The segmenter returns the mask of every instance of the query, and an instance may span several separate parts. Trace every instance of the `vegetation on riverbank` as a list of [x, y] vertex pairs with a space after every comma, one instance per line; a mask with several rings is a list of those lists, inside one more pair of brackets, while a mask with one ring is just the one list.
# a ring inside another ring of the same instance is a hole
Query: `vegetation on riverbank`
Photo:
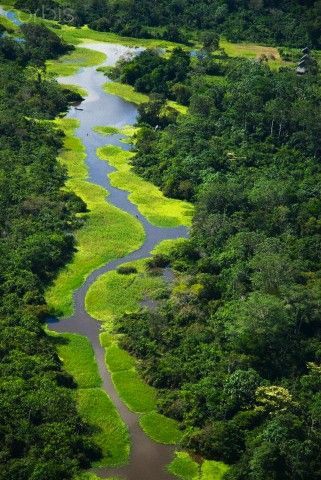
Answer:
[[156, 411], [156, 391], [145, 383], [141, 378], [137, 370], [135, 359], [120, 347], [118, 336], [103, 333], [101, 336], [101, 342], [106, 351], [106, 365], [111, 374], [114, 385], [120, 397], [130, 410], [136, 413], [140, 414], [140, 424], [147, 435], [157, 442], [167, 444], [174, 444], [178, 443], [182, 435], [178, 428], [178, 424], [176, 421], [159, 414]]
[[101, 387], [101, 379], [98, 372], [98, 369], [93, 350], [88, 339], [80, 335], [74, 334], [59, 334], [52, 332], [50, 334], [57, 347], [59, 356], [62, 359], [65, 370], [72, 376], [76, 383], [77, 387], [75, 392], [75, 396], [79, 413], [83, 419], [85, 419], [93, 430], [93, 439], [99, 447], [101, 451], [100, 459], [95, 462], [95, 466], [117, 466], [127, 463], [129, 456], [130, 443], [127, 428], [118, 413], [112, 402], [106, 393]]
[[124, 84], [117, 82], [106, 82], [103, 87], [105, 92], [114, 95], [116, 95], [129, 102], [138, 105], [148, 102], [149, 100], [148, 96], [138, 92], [134, 90], [132, 86]]
[[83, 226], [76, 233], [76, 240], [77, 250], [72, 261], [66, 268], [62, 270], [54, 283], [46, 293], [46, 298], [51, 311], [60, 316], [68, 316], [73, 312], [72, 294], [83, 283], [85, 279], [92, 271], [111, 260], [119, 258], [136, 249], [144, 242], [144, 231], [137, 219], [110, 204], [106, 200], [107, 193], [105, 189], [86, 181], [88, 173], [86, 165], [84, 148], [80, 140], [74, 136], [74, 131], [77, 126], [77, 121], [70, 119], [57, 119], [57, 125], [65, 131], [64, 148], [59, 157], [61, 164], [67, 168], [69, 178], [66, 183], [68, 190], [76, 193], [87, 205], [87, 212], [82, 213], [81, 218], [84, 222]]
[[1, 360], [0, 376], [1, 384], [0, 420], [1, 428], [0, 457], [1, 456], [0, 478], [27, 480], [38, 478], [49, 480], [65, 479], [69, 480], [82, 469], [89, 467], [92, 460], [99, 458], [99, 451], [92, 441], [90, 429], [77, 411], [72, 378], [64, 370], [54, 344], [42, 327], [49, 310], [44, 299], [44, 291], [64, 265], [69, 261], [73, 252], [73, 231], [78, 226], [77, 213], [84, 207], [77, 197], [63, 188], [66, 176], [65, 168], [57, 162], [57, 156], [62, 144], [61, 134], [54, 128], [52, 120], [62, 111], [66, 111], [68, 104], [67, 97], [56, 82], [35, 75], [35, 60], [41, 73], [44, 55], [55, 56], [56, 52], [53, 46], [64, 49], [59, 39], [44, 29], [23, 29], [25, 42], [17, 42], [7, 37], [0, 38], [0, 109], [1, 113], [0, 150], [0, 267], [1, 273], [0, 292]]
[[151, 183], [145, 181], [133, 172], [130, 161], [134, 155], [133, 152], [126, 151], [116, 146], [108, 145], [97, 150], [97, 154], [101, 160], [105, 160], [118, 170], [109, 174], [111, 184], [114, 186], [130, 192], [129, 197], [130, 201], [136, 205], [141, 213], [153, 224], [157, 226], [168, 227], [173, 227], [181, 225], [189, 226], [191, 223], [191, 219], [193, 211], [192, 205], [188, 203], [165, 197], [159, 189]]
[[177, 477], [181, 480], [222, 480], [229, 469], [229, 467], [221, 462], [204, 460], [200, 465], [194, 460], [190, 456], [187, 452], [177, 451], [175, 457], [168, 467], [169, 472]]
[[125, 313], [137, 311], [141, 308], [142, 301], [146, 298], [151, 299], [157, 296], [158, 291], [160, 294], [165, 285], [162, 275], [150, 275], [146, 269], [146, 260], [139, 260], [121, 265], [126, 268], [131, 267], [135, 273], [122, 274], [120, 270], [107, 272], [99, 277], [88, 290], [86, 296], [86, 309], [91, 316], [97, 320], [105, 322], [112, 327], [114, 318]]
[[89, 67], [97, 65], [104, 62], [107, 56], [104, 53], [93, 50], [86, 48], [76, 47], [73, 51], [54, 60], [47, 61], [46, 65], [47, 73], [56, 76], [70, 76], [76, 74], [79, 69], [85, 67]]

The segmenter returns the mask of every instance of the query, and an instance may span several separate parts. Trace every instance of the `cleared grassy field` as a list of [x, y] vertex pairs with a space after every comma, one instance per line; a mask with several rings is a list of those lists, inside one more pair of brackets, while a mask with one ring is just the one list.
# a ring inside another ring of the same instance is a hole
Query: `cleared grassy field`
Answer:
[[102, 459], [95, 463], [94, 466], [116, 466], [126, 464], [129, 458], [130, 446], [128, 430], [111, 400], [103, 390], [98, 388], [92, 389], [81, 389], [77, 391], [77, 401], [80, 414], [89, 424], [93, 426], [93, 439], [102, 448]]
[[98, 372], [98, 369], [93, 350], [91, 345], [87, 338], [76, 334], [58, 334], [49, 332], [54, 339], [58, 352], [59, 356], [63, 362], [65, 369], [73, 376], [79, 389], [101, 387], [101, 379]]
[[66, 132], [64, 147], [59, 159], [62, 164], [66, 166], [69, 178], [66, 184], [67, 189], [75, 192], [87, 205], [89, 212], [81, 215], [85, 221], [84, 225], [76, 233], [77, 250], [71, 263], [61, 271], [54, 283], [46, 292], [46, 300], [52, 313], [59, 316], [67, 316], [72, 314], [73, 310], [72, 293], [80, 287], [86, 278], [93, 270], [114, 259], [122, 257], [141, 246], [145, 237], [144, 229], [137, 219], [110, 204], [106, 201], [107, 191], [103, 188], [86, 181], [88, 172], [85, 162], [85, 152], [81, 141], [74, 136], [74, 130], [78, 125], [76, 120], [70, 119], [59, 119], [56, 124]]
[[101, 52], [96, 51], [85, 48], [78, 47], [69, 53], [58, 58], [54, 60], [50, 60], [46, 62], [47, 70], [48, 73], [57, 76], [67, 76], [74, 75], [81, 68], [94, 66], [104, 62], [106, 55]]
[[137, 273], [125, 274], [121, 274], [116, 271], [112, 271], [100, 276], [88, 290], [85, 298], [86, 309], [91, 316], [96, 319], [102, 321], [107, 322], [110, 329], [113, 324], [113, 319], [118, 316], [128, 313], [133, 313], [139, 311], [141, 307], [141, 302], [146, 298], [155, 298], [157, 292], [165, 286], [162, 276], [155, 276], [148, 274], [145, 267], [146, 261], [143, 260], [127, 263], [121, 266], [130, 266], [136, 268]]
[[109, 94], [116, 95], [129, 102], [138, 105], [145, 103], [149, 101], [149, 97], [146, 95], [138, 92], [130, 85], [125, 84], [116, 82], [106, 82], [103, 87], [104, 91]]
[[116, 146], [108, 145], [97, 150], [97, 154], [99, 158], [106, 161], [116, 168], [117, 172], [112, 172], [109, 176], [112, 185], [119, 188], [130, 192], [129, 197], [130, 201], [136, 205], [141, 213], [154, 225], [164, 227], [174, 227], [182, 225], [190, 226], [193, 213], [193, 207], [190, 203], [183, 201], [165, 197], [159, 188], [135, 174], [132, 169], [130, 161], [134, 154]]
[[182, 480], [222, 480], [223, 477], [230, 467], [222, 462], [205, 460], [202, 464], [199, 464], [190, 457], [189, 453], [185, 452], [176, 452], [176, 455], [174, 459], [168, 467], [168, 471], [177, 477]]

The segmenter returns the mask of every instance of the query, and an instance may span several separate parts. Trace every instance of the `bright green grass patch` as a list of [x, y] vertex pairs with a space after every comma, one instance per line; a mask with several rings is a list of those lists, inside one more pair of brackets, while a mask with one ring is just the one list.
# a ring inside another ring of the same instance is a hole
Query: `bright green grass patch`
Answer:
[[133, 86], [117, 82], [108, 82], [104, 84], [103, 88], [106, 93], [118, 96], [127, 101], [134, 104], [139, 105], [145, 103], [149, 101], [149, 97], [147, 95], [140, 93], [135, 90]]
[[74, 75], [81, 68], [94, 66], [104, 62], [106, 60], [106, 56], [104, 53], [89, 49], [85, 48], [77, 47], [76, 49], [67, 54], [62, 56], [57, 59], [48, 61], [46, 62], [47, 68], [47, 73], [60, 76], [67, 76]]
[[173, 101], [169, 100], [167, 102], [167, 106], [168, 106], [174, 109], [175, 109], [178, 113], [186, 115], [188, 111], [188, 107], [178, 103], [178, 102]]
[[93, 127], [93, 131], [102, 135], [108, 136], [109, 135], [120, 134], [121, 132], [121, 130], [115, 127], [109, 126], [95, 126], [97, 127]]
[[118, 394], [131, 411], [138, 413], [148, 413], [156, 409], [156, 390], [143, 382], [136, 370], [131, 370], [117, 371], [112, 374], [112, 379]]
[[140, 260], [133, 262], [127, 263], [121, 266], [132, 266], [136, 268], [137, 273], [127, 274], [128, 275], [121, 274], [116, 271], [111, 271], [99, 277], [90, 287], [87, 292], [85, 301], [87, 312], [94, 318], [98, 320], [108, 322], [110, 328], [112, 327], [113, 319], [126, 313], [133, 313], [139, 311], [141, 307], [141, 303], [145, 298], [154, 298], [158, 291], [163, 288], [165, 284], [162, 276], [151, 276], [146, 270], [146, 260]]
[[99, 445], [102, 450], [102, 459], [95, 463], [95, 466], [116, 466], [124, 464], [128, 462], [130, 449], [129, 436], [128, 431], [117, 410], [108, 396], [102, 389], [94, 388], [96, 389], [82, 389], [77, 391], [77, 398], [79, 410], [81, 415], [88, 423], [94, 427], [93, 438], [95, 442]]
[[87, 337], [76, 334], [58, 334], [54, 332], [50, 332], [50, 335], [54, 337], [56, 342], [59, 356], [62, 360], [65, 368], [72, 376], [77, 383], [78, 388], [89, 388], [100, 387], [101, 383], [101, 379], [99, 374], [97, 365], [92, 347]]
[[[140, 105], [149, 101], [148, 95], [141, 93], [136, 91], [134, 87], [130, 85], [117, 82], [108, 82], [104, 84], [103, 88], [106, 93], [112, 94], [120, 97], [126, 101], [133, 103], [137, 105]], [[166, 105], [181, 114], [186, 114], [188, 110], [188, 107], [182, 105], [177, 102], [168, 100], [166, 103], [164, 114], [166, 114]]]
[[111, 184], [114, 186], [130, 192], [129, 198], [131, 202], [135, 204], [143, 215], [154, 225], [164, 227], [175, 227], [181, 225], [190, 226], [193, 213], [193, 207], [191, 203], [175, 199], [166, 198], [159, 188], [135, 174], [132, 169], [130, 161], [135, 153], [126, 151], [119, 147], [109, 145], [97, 149], [97, 154], [101, 159], [107, 161], [118, 170], [109, 174]]
[[3, 26], [8, 33], [16, 33], [19, 31], [19, 27], [16, 25], [6, 17], [0, 15], [0, 25]]
[[106, 331], [103, 331], [99, 336], [101, 346], [105, 348], [106, 348], [110, 346], [114, 343], [115, 336], [112, 334]]
[[87, 96], [88, 94], [87, 90], [83, 88], [78, 85], [72, 84], [61, 84], [61, 87], [69, 90], [82, 96], [83, 98]]
[[105, 359], [107, 366], [110, 371], [114, 373], [118, 371], [129, 370], [136, 367], [136, 363], [133, 357], [129, 355], [127, 351], [121, 349], [118, 345], [116, 341], [106, 348], [106, 354]]
[[184, 238], [178, 238], [176, 239], [170, 239], [164, 240], [157, 245], [152, 251], [151, 253], [154, 255], [159, 254], [166, 255], [170, 255], [174, 249], [188, 242], [188, 240]]
[[76, 238], [77, 250], [72, 261], [66, 268], [62, 269], [59, 275], [51, 287], [46, 291], [46, 300], [52, 313], [61, 316], [67, 316], [72, 314], [73, 308], [72, 294], [84, 281], [92, 271], [110, 261], [124, 256], [140, 247], [145, 237], [144, 229], [137, 219], [110, 204], [106, 200], [107, 193], [105, 189], [86, 181], [88, 172], [85, 162], [85, 153], [81, 140], [73, 136], [74, 129], [78, 126], [76, 119], [58, 119], [57, 124], [64, 129], [67, 135], [64, 142], [64, 148], [59, 159], [62, 165], [67, 167], [69, 179], [66, 183], [66, 187], [77, 194], [87, 205], [89, 212], [84, 214], [85, 222], [84, 226], [76, 232]]
[[177, 47], [180, 47], [188, 50], [191, 49], [178, 43], [157, 39], [144, 39], [140, 38], [138, 39], [130, 37], [122, 37], [116, 34], [109, 32], [101, 32], [92, 30], [86, 26], [80, 28], [63, 25], [61, 29], [56, 31], [57, 34], [63, 38], [69, 43], [77, 44], [85, 40], [99, 41], [118, 44], [131, 47], [141, 46], [147, 48], [164, 48], [172, 50]]
[[178, 423], [174, 420], [164, 416], [156, 412], [152, 412], [142, 416], [140, 419], [140, 425], [146, 434], [155, 441], [160, 443], [169, 444], [177, 444], [181, 440], [182, 436], [182, 432], [178, 428]]
[[176, 452], [176, 455], [174, 459], [168, 467], [168, 471], [182, 480], [199, 480], [199, 465], [195, 461], [191, 459], [190, 455], [186, 452]]
[[229, 470], [229, 466], [222, 462], [205, 460], [201, 465], [194, 461], [187, 452], [176, 452], [174, 459], [168, 467], [168, 471], [174, 475], [182, 480], [222, 480], [225, 473]]
[[229, 470], [229, 466], [222, 462], [205, 460], [201, 466], [201, 480], [222, 480], [224, 476], [225, 473]]

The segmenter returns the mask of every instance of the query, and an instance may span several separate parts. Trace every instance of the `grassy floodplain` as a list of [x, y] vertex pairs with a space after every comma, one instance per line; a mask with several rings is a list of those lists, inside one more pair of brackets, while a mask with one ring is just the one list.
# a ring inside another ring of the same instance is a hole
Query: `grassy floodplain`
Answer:
[[138, 311], [144, 298], [154, 298], [157, 294], [165, 285], [162, 276], [152, 276], [146, 272], [146, 260], [138, 260], [138, 261], [127, 263], [122, 266], [134, 267], [138, 272], [124, 275], [115, 271], [108, 272], [99, 277], [89, 289], [86, 296], [86, 309], [91, 316], [96, 319], [105, 322], [112, 327], [113, 319], [116, 317], [126, 313], [132, 313]]
[[224, 474], [228, 471], [229, 467], [225, 464], [221, 462], [205, 460], [201, 465], [191, 458], [188, 452], [176, 452], [176, 455], [174, 459], [168, 467], [169, 472], [177, 477], [182, 480], [222, 480]]
[[103, 87], [105, 92], [110, 94], [119, 96], [126, 101], [139, 105], [143, 103], [147, 103], [149, 101], [149, 97], [146, 95], [136, 91], [133, 86], [117, 82], [106, 82]]
[[93, 429], [93, 437], [97, 445], [101, 448], [102, 454], [102, 458], [94, 464], [97, 466], [117, 466], [127, 463], [129, 456], [130, 447], [128, 431], [118, 412], [110, 399], [106, 393], [101, 387], [101, 379], [98, 372], [98, 369], [93, 350], [88, 338], [75, 334], [60, 334], [49, 332], [56, 344], [59, 356], [62, 360], [66, 371], [72, 375], [77, 384], [77, 388], [75, 394], [78, 410], [81, 416], [90, 424]]
[[170, 444], [177, 444], [181, 438], [182, 434], [179, 429], [176, 421], [163, 416], [156, 412], [156, 390], [145, 383], [141, 378], [136, 367], [136, 360], [119, 347], [117, 336], [106, 333], [101, 333], [101, 343], [105, 347], [106, 355], [106, 365], [111, 374], [114, 385], [120, 397], [130, 410], [136, 413], [140, 414], [140, 424], [145, 433], [151, 438], [159, 443]]
[[81, 68], [94, 66], [98, 64], [103, 63], [107, 56], [104, 53], [89, 49], [85, 48], [77, 47], [73, 51], [54, 60], [50, 60], [46, 62], [47, 70], [48, 73], [55, 76], [67, 76], [74, 75]]
[[101, 135], [109, 136], [110, 135], [120, 134], [121, 132], [121, 130], [115, 127], [109, 126], [97, 126], [93, 128], [94, 129], [92, 130]]
[[72, 84], [61, 84], [62, 88], [66, 88], [70, 90], [75, 93], [81, 95], [84, 99], [88, 94], [87, 90], [83, 88], [78, 85]]
[[111, 185], [130, 192], [129, 200], [136, 205], [141, 213], [154, 225], [162, 227], [174, 227], [182, 225], [190, 226], [193, 212], [193, 207], [190, 203], [183, 201], [165, 197], [159, 188], [135, 174], [132, 170], [130, 161], [135, 153], [126, 151], [119, 147], [108, 145], [97, 150], [97, 154], [101, 160], [105, 160], [118, 170], [109, 174]]
[[[129, 302], [135, 309], [139, 309], [139, 301], [145, 297], [147, 284], [151, 296], [164, 286], [163, 278], [154, 277], [146, 272], [145, 260], [140, 260], [124, 266], [135, 266], [137, 273], [125, 275], [114, 272], [109, 272], [98, 279], [86, 300], [87, 308], [90, 302], [90, 307], [95, 308], [95, 298], [99, 297], [103, 299], [105, 309], [109, 309], [107, 318], [108, 330], [100, 334], [100, 341], [106, 352], [105, 361], [118, 394], [131, 411], [140, 414], [140, 425], [147, 435], [157, 442], [171, 444], [177, 444], [180, 440], [182, 435], [177, 422], [156, 412], [156, 390], [145, 383], [140, 376], [137, 369], [137, 360], [119, 346], [119, 336], [111, 333], [113, 324], [111, 320], [112, 315], [118, 312], [118, 316], [124, 312], [124, 302]], [[164, 240], [153, 250], [153, 254], [163, 254], [167, 255], [178, 245], [185, 241], [184, 239]], [[128, 281], [129, 277], [139, 277], [142, 274], [148, 281], [137, 282], [137, 287], [126, 290], [126, 295], [121, 295], [122, 281]], [[90, 314], [94, 313], [89, 309]]]
[[71, 263], [62, 270], [52, 286], [47, 290], [46, 297], [50, 310], [57, 315], [62, 316], [71, 315], [73, 310], [72, 295], [75, 290], [81, 286], [85, 279], [92, 271], [115, 258], [119, 258], [138, 248], [143, 243], [145, 234], [142, 226], [137, 219], [106, 202], [107, 191], [103, 188], [93, 184], [87, 181], [88, 172], [85, 162], [85, 152], [83, 144], [74, 134], [75, 129], [78, 125], [77, 121], [72, 119], [59, 119], [56, 124], [65, 131], [64, 148], [60, 156], [60, 162], [67, 168], [68, 176], [66, 187], [77, 194], [87, 204], [88, 212], [82, 215], [85, 221], [84, 225], [76, 233], [77, 250]]

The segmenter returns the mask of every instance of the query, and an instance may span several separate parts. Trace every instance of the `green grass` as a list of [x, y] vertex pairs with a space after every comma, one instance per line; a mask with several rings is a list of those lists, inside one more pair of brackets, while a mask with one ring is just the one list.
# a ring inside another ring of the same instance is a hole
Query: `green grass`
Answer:
[[205, 460], [201, 466], [201, 480], [221, 480], [226, 472], [229, 470], [229, 466], [222, 462]]
[[114, 373], [120, 371], [129, 370], [135, 368], [136, 364], [134, 358], [125, 351], [118, 346], [117, 342], [113, 342], [111, 345], [106, 348], [106, 354], [105, 359], [107, 366], [110, 371]]
[[137, 219], [110, 204], [106, 201], [107, 191], [103, 188], [86, 181], [88, 173], [85, 161], [85, 152], [81, 141], [74, 136], [74, 130], [78, 124], [76, 120], [70, 119], [61, 119], [56, 123], [64, 129], [67, 135], [64, 142], [64, 148], [59, 158], [62, 165], [66, 165], [69, 178], [66, 184], [67, 189], [75, 192], [87, 205], [89, 212], [81, 215], [85, 218], [84, 226], [76, 232], [76, 238], [77, 250], [71, 263], [61, 271], [54, 283], [46, 292], [46, 299], [52, 314], [63, 316], [71, 315], [73, 311], [72, 293], [80, 287], [91, 272], [113, 259], [120, 258], [140, 247], [144, 240], [145, 234], [142, 226]]
[[94, 464], [96, 466], [116, 466], [124, 464], [128, 462], [129, 453], [130, 447], [128, 431], [126, 426], [112, 402], [106, 393], [100, 388], [101, 380], [91, 344], [87, 338], [76, 334], [60, 334], [53, 332], [48, 332], [57, 346], [58, 353], [63, 363], [65, 370], [77, 381], [76, 398], [78, 410], [81, 416], [91, 427], [93, 431], [93, 439], [102, 451], [102, 458]]
[[[137, 105], [140, 105], [149, 101], [149, 96], [145, 94], [136, 91], [134, 87], [130, 85], [117, 82], [108, 82], [104, 84], [103, 88], [106, 93], [118, 96], [124, 100]], [[166, 115], [166, 107], [169, 107], [175, 110], [181, 114], [186, 114], [188, 111], [188, 107], [180, 104], [178, 102], [167, 100], [166, 105], [164, 111], [164, 115]]]
[[135, 90], [133, 86], [117, 82], [108, 82], [104, 84], [103, 88], [106, 93], [118, 96], [127, 101], [134, 104], [139, 105], [145, 103], [149, 101], [149, 97], [147, 95], [140, 93]]
[[50, 332], [57, 346], [58, 354], [63, 362], [65, 368], [72, 376], [76, 381], [78, 388], [92, 388], [101, 386], [101, 379], [99, 375], [97, 365], [92, 347], [89, 341], [86, 337], [76, 334], [58, 334]]
[[101, 159], [107, 161], [118, 170], [109, 174], [111, 185], [130, 192], [129, 197], [130, 201], [136, 205], [141, 213], [154, 225], [164, 227], [175, 227], [181, 225], [190, 226], [193, 213], [193, 205], [187, 202], [175, 199], [165, 197], [161, 190], [150, 182], [143, 179], [134, 173], [130, 161], [135, 153], [126, 151], [119, 147], [108, 145], [97, 150], [97, 154]]
[[3, 26], [8, 33], [16, 33], [19, 31], [19, 27], [7, 18], [3, 16], [0, 15], [0, 25]]
[[61, 84], [62, 89], [63, 88], [66, 88], [75, 93], [77, 93], [83, 97], [83, 98], [87, 96], [88, 94], [87, 90], [83, 88], [78, 85], [72, 84]]
[[131, 411], [138, 413], [148, 413], [156, 409], [156, 390], [145, 383], [140, 377], [138, 373], [135, 369], [131, 370], [123, 370], [112, 373], [112, 379], [118, 394]]
[[200, 464], [193, 460], [190, 455], [186, 452], [176, 452], [174, 459], [168, 467], [168, 471], [177, 477], [182, 480], [222, 480], [225, 473], [229, 470], [229, 466], [222, 462], [205, 460], [202, 464]]
[[172, 239], [164, 240], [157, 245], [152, 251], [151, 253], [154, 255], [158, 254], [169, 255], [178, 247], [188, 242], [188, 240], [184, 238], [178, 238], [176, 239]]
[[174, 459], [167, 468], [169, 472], [182, 480], [199, 480], [199, 466], [195, 461], [191, 459], [190, 455], [186, 452], [176, 452], [176, 455]]
[[97, 127], [93, 127], [93, 131], [102, 135], [109, 136], [109, 135], [120, 134], [121, 132], [121, 130], [115, 127], [109, 126], [95, 126]]
[[127, 37], [123, 37], [110, 32], [101, 32], [92, 30], [86, 26], [80, 28], [63, 25], [60, 30], [55, 30], [57, 34], [69, 43], [78, 44], [82, 41], [97, 41], [118, 44], [131, 47], [141, 46], [147, 48], [165, 48], [171, 50], [177, 47], [182, 47], [187, 50], [189, 50], [189, 48], [176, 43], [164, 40], [154, 39], [147, 39]]
[[100, 336], [100, 341], [106, 352], [105, 359], [107, 367], [111, 374], [114, 385], [120, 397], [130, 410], [136, 413], [142, 414], [140, 418], [140, 426], [148, 436], [157, 442], [165, 444], [176, 444], [182, 439], [182, 433], [178, 427], [178, 423], [174, 420], [166, 417], [156, 412], [156, 390], [145, 383], [141, 378], [136, 369], [136, 360], [129, 354], [118, 346], [118, 341], [119, 335], [114, 335], [104, 332]]
[[124, 464], [128, 462], [130, 449], [129, 436], [128, 431], [117, 410], [108, 396], [102, 389], [95, 388], [93, 389], [82, 389], [77, 391], [77, 401], [80, 414], [89, 424], [93, 426], [93, 439], [99, 445], [102, 450], [102, 459], [96, 462], [93, 466], [116, 466]]
[[141, 302], [146, 298], [155, 298], [157, 292], [165, 286], [162, 276], [151, 276], [146, 270], [146, 260], [141, 260], [124, 264], [124, 266], [132, 266], [137, 269], [137, 273], [127, 274], [128, 275], [121, 274], [116, 271], [111, 271], [99, 277], [90, 287], [87, 292], [85, 301], [87, 312], [94, 318], [101, 321], [108, 322], [109, 328], [113, 326], [113, 319], [126, 313], [133, 313], [139, 311], [141, 307]]
[[152, 412], [141, 416], [140, 421], [140, 425], [146, 434], [155, 441], [159, 443], [168, 444], [175, 444], [179, 443], [182, 438], [182, 432], [178, 428], [178, 423], [174, 420], [166, 417], [156, 412]]
[[81, 68], [94, 66], [104, 62], [107, 56], [104, 53], [89, 49], [85, 48], [77, 47], [75, 50], [54, 60], [50, 60], [46, 62], [47, 72], [52, 75], [59, 76], [67, 76], [74, 75]]
[[179, 113], [184, 115], [187, 114], [188, 111], [188, 107], [180, 104], [179, 103], [174, 101], [168, 100], [167, 102], [167, 106], [172, 108], [176, 110]]

